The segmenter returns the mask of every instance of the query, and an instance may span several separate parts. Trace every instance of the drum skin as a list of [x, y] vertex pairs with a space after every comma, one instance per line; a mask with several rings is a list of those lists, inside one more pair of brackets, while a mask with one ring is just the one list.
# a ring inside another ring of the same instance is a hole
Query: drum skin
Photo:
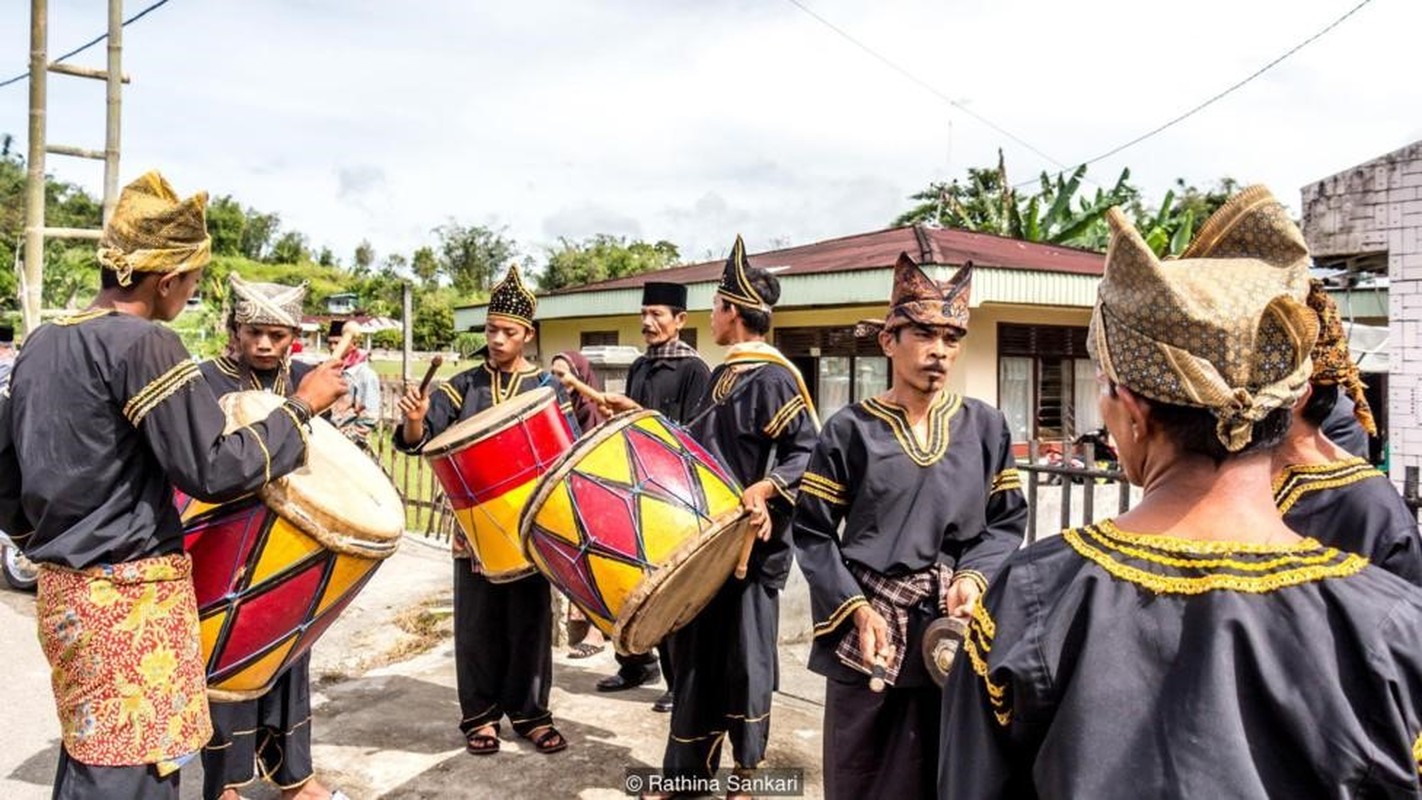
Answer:
[[518, 520], [540, 480], [573, 445], [574, 436], [552, 390], [543, 387], [487, 409], [445, 431], [426, 445], [423, 452], [445, 492], [462, 530], [488, 581], [509, 582], [535, 573], [519, 541]]
[[[307, 465], [265, 486], [255, 495], [218, 505], [198, 501], [175, 491], [175, 501], [184, 522], [184, 546], [193, 559], [193, 575], [211, 700], [223, 703], [262, 697], [289, 664], [309, 649], [373, 575], [378, 564], [396, 550], [404, 525], [403, 501], [380, 467], [324, 420], [312, 420]], [[229, 418], [229, 430], [262, 418], [282, 400], [266, 392], [244, 392], [225, 396], [222, 401]]]
[[644, 653], [667, 635], [691, 620], [710, 600], [735, 568], [746, 521], [737, 483], [687, 433], [655, 411], [637, 411], [615, 417], [582, 439], [542, 481], [519, 523], [522, 540], [531, 562], [625, 653]]

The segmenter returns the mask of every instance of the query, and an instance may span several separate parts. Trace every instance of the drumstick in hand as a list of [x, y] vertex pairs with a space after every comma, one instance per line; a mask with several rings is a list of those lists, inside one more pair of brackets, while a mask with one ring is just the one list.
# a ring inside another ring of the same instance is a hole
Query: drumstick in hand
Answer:
[[566, 372], [558, 377], [567, 389], [578, 393], [597, 405], [606, 405], [605, 395], [594, 389], [570, 372]]
[[735, 569], [735, 575], [737, 579], [746, 579], [749, 563], [754, 544], [758, 538], [756, 528], [752, 525], [747, 525], [737, 565]]
[[441, 355], [434, 355], [422, 380], [419, 388], [420, 398], [427, 397], [429, 388], [438, 370], [443, 365], [443, 359]]
[[882, 655], [876, 653], [871, 671], [871, 675], [869, 683], [869, 688], [876, 693], [881, 693], [885, 689], [887, 676], [885, 660]]
[[362, 332], [361, 327], [356, 323], [352, 321], [346, 323], [343, 329], [342, 335], [337, 345], [333, 349], [329, 360], [334, 361], [343, 361], [346, 354], [354, 344], [357, 338]]

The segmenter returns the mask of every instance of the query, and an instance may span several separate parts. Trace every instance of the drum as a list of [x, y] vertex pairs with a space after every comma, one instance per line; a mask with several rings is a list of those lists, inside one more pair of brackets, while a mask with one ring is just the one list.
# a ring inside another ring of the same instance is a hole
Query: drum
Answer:
[[426, 444], [423, 451], [446, 494], [454, 514], [488, 581], [509, 582], [533, 574], [535, 569], [525, 556], [518, 537], [518, 519], [540, 479], [572, 446], [574, 435], [552, 389], [541, 388], [518, 395], [455, 425]]
[[520, 521], [520, 536], [531, 561], [611, 639], [620, 653], [643, 653], [692, 619], [711, 600], [736, 566], [748, 518], [741, 506], [739, 485], [685, 432], [656, 411], [637, 411], [615, 417], [582, 439], [543, 480]]
[[[203, 503], [177, 493], [177, 502], [185, 527], [185, 548], [191, 556], [211, 701], [233, 702], [262, 697], [287, 665], [306, 652], [372, 577], [379, 562], [394, 553], [406, 522], [402, 499], [380, 467], [328, 423], [313, 419], [306, 466], [268, 484], [257, 495], [222, 504]], [[284, 402], [280, 396], [262, 391], [229, 394], [221, 399], [230, 430], [261, 419]]]

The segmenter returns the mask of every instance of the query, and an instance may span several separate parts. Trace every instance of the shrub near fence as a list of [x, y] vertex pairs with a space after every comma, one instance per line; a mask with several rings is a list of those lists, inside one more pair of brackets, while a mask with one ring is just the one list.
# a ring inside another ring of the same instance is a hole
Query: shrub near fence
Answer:
[[449, 541], [458, 526], [444, 493], [427, 462], [422, 456], [411, 456], [395, 450], [393, 439], [394, 424], [388, 419], [383, 419], [370, 436], [369, 445], [374, 456], [394, 484], [404, 503], [406, 515], [406, 531], [424, 534], [428, 538]]

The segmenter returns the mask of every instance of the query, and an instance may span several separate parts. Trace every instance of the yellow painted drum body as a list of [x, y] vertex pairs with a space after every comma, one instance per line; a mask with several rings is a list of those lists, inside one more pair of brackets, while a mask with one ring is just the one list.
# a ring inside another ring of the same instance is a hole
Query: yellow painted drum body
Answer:
[[735, 569], [747, 517], [740, 503], [740, 486], [687, 433], [655, 411], [639, 411], [615, 417], [582, 439], [540, 484], [520, 522], [520, 534], [531, 562], [625, 653], [644, 653], [701, 611]]
[[[263, 696], [288, 664], [308, 651], [373, 574], [380, 561], [393, 553], [404, 528], [403, 500], [378, 465], [323, 419], [313, 419], [306, 466], [265, 486], [257, 495], [215, 506], [180, 495], [176, 498], [185, 526], [185, 548], [191, 555], [211, 700], [241, 701]], [[222, 397], [229, 431], [264, 417], [283, 402], [279, 396], [264, 392], [241, 392]]]
[[426, 444], [423, 451], [446, 494], [462, 530], [488, 581], [507, 582], [531, 575], [535, 570], [519, 542], [518, 521], [539, 481], [573, 445], [573, 433], [552, 389], [541, 388], [518, 395], [455, 425]]

